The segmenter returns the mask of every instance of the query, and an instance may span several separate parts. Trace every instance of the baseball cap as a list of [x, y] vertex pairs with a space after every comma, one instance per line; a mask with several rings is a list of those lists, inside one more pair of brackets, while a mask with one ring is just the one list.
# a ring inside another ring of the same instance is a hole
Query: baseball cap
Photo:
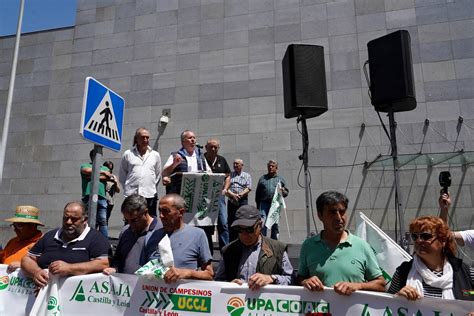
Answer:
[[254, 206], [250, 205], [243, 205], [236, 211], [235, 218], [236, 218], [232, 224], [231, 227], [240, 226], [250, 227], [255, 225], [256, 222], [261, 219], [260, 213], [258, 209]]

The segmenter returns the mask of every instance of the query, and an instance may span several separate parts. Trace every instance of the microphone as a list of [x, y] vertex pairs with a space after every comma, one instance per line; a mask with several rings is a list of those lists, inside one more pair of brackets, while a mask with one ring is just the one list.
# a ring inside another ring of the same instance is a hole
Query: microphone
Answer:
[[195, 146], [197, 148], [202, 149], [205, 147], [203, 146], [198, 143], [196, 143]]

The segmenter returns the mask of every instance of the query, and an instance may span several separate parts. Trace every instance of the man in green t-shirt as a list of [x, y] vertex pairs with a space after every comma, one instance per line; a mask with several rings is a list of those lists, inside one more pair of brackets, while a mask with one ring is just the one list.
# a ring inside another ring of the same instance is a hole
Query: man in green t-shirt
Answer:
[[[101, 233], [106, 237], [108, 237], [107, 216], [107, 205], [105, 189], [105, 185], [106, 181], [110, 179], [112, 175], [107, 167], [101, 166], [99, 187], [98, 196], [97, 208], [96, 225]], [[91, 149], [90, 154], [91, 163], [86, 163], [81, 165], [80, 169], [82, 184], [82, 201], [87, 205], [88, 205], [91, 186], [92, 162], [94, 159], [95, 151]]]
[[301, 248], [298, 276], [298, 283], [311, 291], [322, 291], [325, 286], [334, 288], [335, 292], [341, 295], [350, 295], [357, 290], [379, 291], [383, 293], [385, 283], [378, 263], [374, 253], [368, 243], [346, 231], [348, 198], [339, 192], [329, 191], [321, 194], [316, 202], [318, 217], [322, 221], [324, 229], [321, 233], [306, 240]]

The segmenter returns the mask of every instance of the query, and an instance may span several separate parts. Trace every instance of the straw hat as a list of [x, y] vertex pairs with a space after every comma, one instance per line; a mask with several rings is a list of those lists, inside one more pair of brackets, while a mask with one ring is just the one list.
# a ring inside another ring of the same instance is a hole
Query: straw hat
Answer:
[[43, 226], [45, 225], [38, 220], [39, 216], [39, 209], [33, 206], [27, 205], [25, 206], [17, 206], [15, 212], [15, 216], [11, 218], [6, 219], [3, 221], [18, 223], [33, 223]]

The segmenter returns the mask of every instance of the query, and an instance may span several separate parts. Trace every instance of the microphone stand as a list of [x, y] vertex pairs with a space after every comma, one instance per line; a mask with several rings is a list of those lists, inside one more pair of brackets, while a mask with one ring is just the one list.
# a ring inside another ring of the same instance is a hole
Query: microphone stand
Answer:
[[204, 172], [205, 170], [204, 171], [203, 159], [200, 146], [196, 146], [197, 148], [197, 154], [198, 170], [200, 172]]
[[395, 207], [396, 215], [398, 219], [399, 227], [399, 233], [400, 235], [397, 241], [398, 241], [401, 247], [409, 253], [408, 241], [405, 235], [404, 213], [402, 197], [400, 188], [399, 171], [399, 165], [397, 149], [396, 132], [396, 123], [394, 117], [394, 113], [392, 109], [388, 112], [390, 131], [391, 155], [392, 156], [394, 172], [395, 192]]
[[309, 185], [310, 183], [309, 179], [308, 162], [308, 152], [309, 144], [307, 127], [306, 123], [306, 119], [302, 114], [297, 118], [297, 122], [301, 122], [302, 126], [302, 137], [303, 153], [298, 158], [303, 161], [304, 172], [305, 178], [305, 193], [306, 215], [306, 223], [307, 237], [309, 238], [311, 235], [311, 231], [310, 224], [311, 220], [310, 207], [310, 189]]

